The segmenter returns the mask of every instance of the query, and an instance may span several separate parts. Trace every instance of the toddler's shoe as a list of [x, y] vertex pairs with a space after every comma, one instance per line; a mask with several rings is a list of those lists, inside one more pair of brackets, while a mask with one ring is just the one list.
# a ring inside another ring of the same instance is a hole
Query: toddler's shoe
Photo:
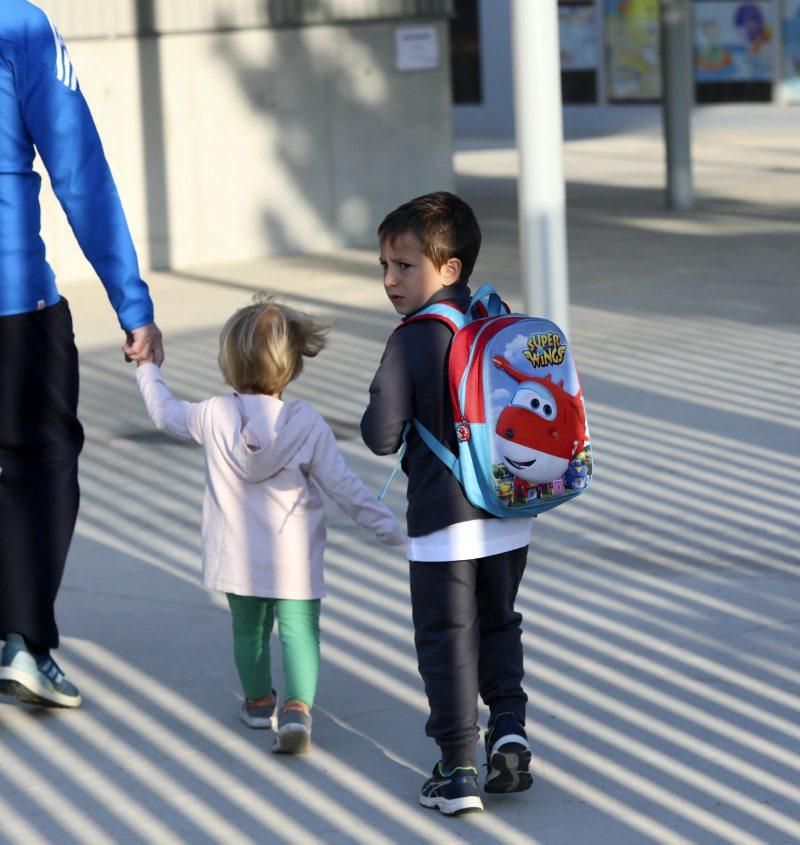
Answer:
[[[242, 704], [240, 712], [240, 716], [243, 722], [249, 727], [253, 729], [272, 729], [273, 723], [275, 708], [275, 700], [272, 704], [259, 706], [254, 706], [245, 698]], [[272, 691], [273, 699], [275, 696], [275, 690]]]
[[278, 718], [278, 727], [277, 734], [272, 747], [272, 752], [282, 754], [301, 754], [309, 751], [311, 744], [311, 726], [312, 722], [311, 715], [298, 710], [290, 710], [281, 713]]
[[443, 815], [459, 815], [470, 812], [479, 812], [483, 810], [483, 805], [479, 794], [478, 773], [474, 767], [458, 767], [446, 773], [440, 760], [434, 768], [432, 775], [423, 785], [418, 802], [425, 807], [438, 809]]
[[510, 793], [523, 791], [532, 787], [532, 777], [529, 771], [531, 755], [525, 731], [518, 719], [512, 713], [503, 713], [496, 717], [489, 726], [485, 738], [486, 758], [488, 771], [484, 785], [485, 791], [489, 793]]
[[35, 657], [28, 649], [23, 636], [11, 632], [7, 636], [0, 663], [0, 694], [15, 698], [25, 703], [54, 708], [77, 708], [81, 703], [81, 697], [76, 687], [64, 677], [64, 673], [49, 653], [40, 657]]

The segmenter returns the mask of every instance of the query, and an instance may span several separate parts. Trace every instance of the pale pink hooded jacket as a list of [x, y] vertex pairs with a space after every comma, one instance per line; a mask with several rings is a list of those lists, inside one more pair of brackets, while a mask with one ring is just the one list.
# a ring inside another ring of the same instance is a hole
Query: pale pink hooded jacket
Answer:
[[323, 559], [326, 535], [322, 490], [359, 525], [375, 533], [379, 540], [388, 545], [402, 545], [406, 540], [405, 533], [389, 509], [368, 492], [358, 477], [348, 469], [327, 423], [306, 401], [287, 401], [263, 395], [232, 394], [193, 404], [173, 398], [158, 367], [150, 363], [137, 368], [137, 382], [152, 420], [159, 429], [180, 438], [193, 439], [204, 447], [206, 472], [202, 522], [203, 586], [239, 595], [287, 599], [312, 599], [324, 596]]

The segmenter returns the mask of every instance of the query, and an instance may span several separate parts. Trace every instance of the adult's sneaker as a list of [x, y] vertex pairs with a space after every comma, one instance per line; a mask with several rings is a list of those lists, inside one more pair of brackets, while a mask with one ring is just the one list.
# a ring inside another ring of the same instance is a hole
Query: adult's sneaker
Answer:
[[529, 771], [531, 755], [525, 731], [518, 719], [512, 713], [503, 713], [496, 717], [489, 726], [485, 738], [487, 766], [488, 771], [484, 785], [485, 791], [489, 793], [512, 793], [528, 790], [532, 785], [532, 777]]
[[479, 794], [478, 773], [474, 767], [457, 767], [451, 771], [445, 771], [440, 760], [434, 768], [432, 775], [424, 784], [419, 796], [419, 803], [425, 807], [438, 809], [443, 815], [459, 815], [470, 812], [479, 812], [483, 810], [483, 805]]
[[59, 708], [77, 708], [81, 703], [81, 697], [76, 687], [66, 679], [64, 673], [53, 658], [48, 654], [37, 658], [28, 649], [23, 636], [12, 633], [7, 635], [5, 646], [0, 661], [0, 694], [12, 697], [22, 702], [41, 706]]

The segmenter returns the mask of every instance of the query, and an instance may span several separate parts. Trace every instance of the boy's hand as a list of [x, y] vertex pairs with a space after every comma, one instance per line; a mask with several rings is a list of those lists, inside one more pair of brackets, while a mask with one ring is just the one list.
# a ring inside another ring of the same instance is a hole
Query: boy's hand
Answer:
[[164, 360], [162, 335], [154, 322], [126, 333], [126, 342], [122, 348], [126, 361], [136, 361], [137, 365], [143, 363], [153, 363], [160, 367]]

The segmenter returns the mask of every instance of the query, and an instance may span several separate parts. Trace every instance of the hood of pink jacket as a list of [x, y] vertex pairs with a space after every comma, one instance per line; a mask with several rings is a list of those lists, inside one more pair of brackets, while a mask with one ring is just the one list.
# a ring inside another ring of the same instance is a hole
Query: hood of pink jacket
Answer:
[[288, 466], [312, 434], [317, 424], [317, 415], [303, 402], [285, 401], [262, 395], [237, 394], [232, 398], [234, 408], [239, 417], [239, 425], [231, 427], [225, 441], [220, 444], [224, 458], [236, 475], [246, 482], [257, 483], [269, 479]]

